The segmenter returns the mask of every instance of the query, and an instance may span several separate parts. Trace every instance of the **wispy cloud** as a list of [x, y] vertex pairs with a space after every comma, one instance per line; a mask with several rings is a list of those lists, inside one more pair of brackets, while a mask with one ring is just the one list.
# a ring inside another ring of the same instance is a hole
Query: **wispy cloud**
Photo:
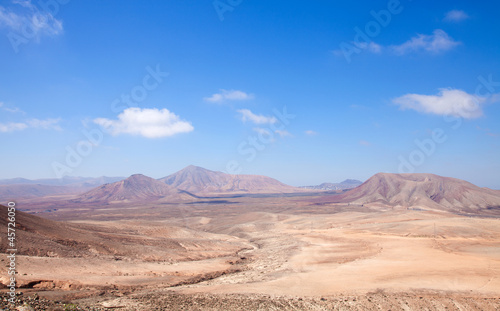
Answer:
[[394, 45], [390, 47], [396, 54], [401, 55], [413, 52], [420, 51], [424, 51], [432, 53], [438, 53], [450, 50], [462, 43], [456, 41], [447, 34], [447, 33], [440, 29], [435, 29], [432, 35], [427, 35], [419, 34], [408, 41], [400, 45]]
[[5, 123], [7, 124], [1, 123], [0, 124], [0, 132], [4, 133], [18, 131], [26, 129], [28, 127], [27, 124], [23, 123], [14, 123], [10, 122], [12, 123]]
[[457, 22], [457, 23], [465, 20], [469, 18], [469, 16], [467, 13], [462, 10], [451, 10], [445, 14], [445, 16], [443, 20], [449, 22]]
[[500, 134], [494, 132], [490, 129], [486, 128], [482, 128], [478, 126], [475, 127], [480, 131], [483, 132], [487, 135], [491, 137], [498, 138], [496, 137], [500, 137]]
[[278, 134], [280, 138], [289, 137], [293, 137], [293, 135], [287, 131], [285, 130], [275, 130], [274, 133], [270, 129], [266, 128], [256, 127], [252, 129], [254, 130], [253, 131], [265, 137], [270, 139], [270, 142], [274, 142], [277, 140], [274, 138], [274, 134]]
[[0, 132], [4, 133], [9, 132], [19, 131], [31, 128], [36, 129], [50, 130], [48, 129], [56, 130], [61, 130], [61, 128], [58, 123], [59, 123], [61, 119], [47, 119], [43, 120], [37, 119], [30, 119], [23, 122], [18, 122], [0, 123]]
[[16, 107], [6, 107], [6, 105], [2, 102], [0, 102], [0, 108], [5, 111], [12, 113], [20, 113], [25, 114], [25, 112], [20, 109]]
[[359, 140], [359, 144], [362, 146], [367, 146], [367, 147], [372, 145], [371, 143], [365, 140], [361, 140], [360, 142]]
[[11, 108], [5, 107], [7, 108], [2, 109], [8, 112], [15, 113], [20, 113], [24, 114], [25, 112], [16, 107], [12, 108]]
[[340, 46], [340, 49], [332, 51], [334, 55], [341, 57], [345, 57], [349, 63], [353, 53], [358, 54], [364, 51], [374, 54], [391, 53], [398, 55], [402, 55], [414, 52], [422, 51], [435, 54], [453, 49], [455, 47], [461, 44], [461, 42], [456, 41], [452, 38], [444, 31], [440, 29], [435, 29], [431, 35], [420, 34], [399, 45], [395, 45], [383, 46], [372, 41], [368, 42], [353, 42], [347, 43], [343, 42]]
[[219, 93], [214, 94], [209, 97], [205, 97], [204, 100], [209, 102], [216, 103], [222, 103], [228, 101], [242, 101], [249, 100], [254, 98], [254, 96], [245, 92], [237, 90], [227, 90], [221, 89]]
[[256, 124], [272, 124], [277, 122], [277, 120], [274, 116], [270, 116], [258, 115], [251, 112], [250, 110], [246, 109], [239, 109], [241, 110], [237, 110], [237, 111], [240, 115], [242, 121], [244, 122], [248, 121], [252, 122]]
[[311, 130], [307, 130], [306, 129], [305, 134], [311, 136], [317, 135], [319, 134], [315, 131]]
[[285, 130], [276, 130], [275, 133], [277, 133], [281, 138], [288, 137], [293, 137], [293, 135], [287, 131]]
[[42, 129], [46, 129], [61, 130], [61, 127], [57, 124], [62, 120], [58, 118], [56, 119], [44, 119], [46, 120], [32, 119], [26, 121], [26, 122], [30, 128]]
[[43, 35], [47, 35], [51, 36], [58, 35], [63, 33], [63, 24], [61, 20], [56, 19], [53, 15], [48, 12], [41, 10], [29, 0], [23, 0], [21, 1], [11, 1], [15, 5], [7, 7], [0, 5], [0, 28], [5, 28], [19, 34], [25, 34], [28, 30], [30, 38], [34, 38], [37, 40]]
[[377, 54], [377, 53], [381, 53], [383, 48], [382, 46], [372, 41], [368, 43], [363, 42], [359, 44], [357, 44], [357, 48], [358, 47], [361, 49], [369, 51], [369, 52]]
[[266, 141], [270, 143], [272, 142], [272, 143], [276, 142], [276, 140], [274, 136], [274, 134], [270, 129], [258, 127], [254, 127], [256, 128], [253, 128], [253, 131], [257, 133], [261, 136], [261, 139]]
[[482, 106], [485, 102], [492, 100], [487, 98], [469, 94], [461, 90], [455, 89], [442, 88], [437, 95], [407, 94], [397, 98], [393, 99], [393, 104], [394, 103], [404, 110], [409, 109], [428, 114], [443, 115], [448, 115], [460, 117], [467, 119], [471, 119], [481, 117], [483, 114]]
[[268, 129], [264, 128], [256, 127], [252, 129], [254, 130], [252, 131], [254, 131], [260, 134], [271, 135], [271, 133]]
[[171, 112], [167, 109], [143, 109], [134, 107], [132, 108], [128, 108], [118, 115], [118, 120], [112, 120], [104, 118], [98, 118], [94, 120], [94, 123], [98, 124], [113, 135], [126, 134], [142, 136], [148, 138], [156, 138], [167, 137], [182, 133], [187, 133], [193, 131], [194, 127], [189, 122], [181, 120], [180, 117]]

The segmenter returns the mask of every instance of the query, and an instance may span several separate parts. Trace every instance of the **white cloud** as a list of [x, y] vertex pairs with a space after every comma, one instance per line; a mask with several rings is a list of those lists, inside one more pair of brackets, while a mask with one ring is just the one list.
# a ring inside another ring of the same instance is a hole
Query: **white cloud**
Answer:
[[182, 133], [190, 132], [194, 130], [193, 126], [189, 122], [181, 120], [180, 117], [171, 112], [167, 109], [143, 109], [134, 107], [132, 108], [128, 108], [118, 115], [118, 120], [112, 120], [104, 118], [98, 118], [94, 120], [94, 123], [98, 124], [108, 131], [113, 135], [124, 134], [139, 135], [148, 138], [156, 138], [167, 137]]
[[216, 103], [220, 103], [226, 101], [241, 101], [253, 99], [254, 95], [246, 93], [242, 91], [236, 90], [226, 90], [222, 89], [221, 88], [220, 93], [216, 93], [209, 97], [204, 98], [205, 101]]
[[38, 129], [43, 129], [62, 130], [58, 124], [60, 121], [60, 119], [48, 119], [44, 120], [34, 119], [30, 119], [24, 122], [20, 122], [14, 123], [16, 122], [4, 123], [0, 123], [0, 132], [11, 132], [24, 130], [29, 128]]
[[447, 34], [447, 33], [440, 29], [435, 29], [432, 35], [427, 35], [419, 34], [408, 41], [400, 45], [391, 46], [392, 50], [397, 54], [402, 55], [411, 52], [423, 50], [428, 52], [435, 53], [443, 52], [451, 49], [462, 43], [456, 41]]
[[319, 134], [315, 131], [311, 130], [306, 130], [305, 133], [307, 135], [313, 136]]
[[445, 14], [445, 16], [443, 20], [449, 22], [460, 22], [469, 18], [468, 14], [466, 13], [462, 10], [451, 10]]
[[246, 109], [241, 109], [236, 111], [241, 114], [241, 119], [243, 122], [250, 121], [256, 124], [272, 124], [277, 122], [277, 120], [274, 116], [270, 117], [262, 115], [257, 115], [251, 112], [250, 110]]
[[15, 11], [12, 7], [7, 8], [3, 6], [0, 6], [0, 28], [3, 27], [19, 34], [29, 33], [30, 39], [31, 37], [38, 39], [43, 35], [60, 35], [63, 31], [62, 21], [57, 19], [51, 14], [47, 12], [39, 10], [30, 0], [26, 0], [24, 1], [12, 1], [13, 4], [19, 5]]
[[487, 100], [487, 98], [469, 94], [461, 90], [455, 89], [450, 89], [442, 88], [437, 95], [406, 94], [393, 100], [393, 103], [399, 105], [401, 109], [409, 109], [428, 114], [443, 115], [448, 115], [460, 117], [467, 119], [471, 119], [480, 117], [483, 115], [482, 106]]

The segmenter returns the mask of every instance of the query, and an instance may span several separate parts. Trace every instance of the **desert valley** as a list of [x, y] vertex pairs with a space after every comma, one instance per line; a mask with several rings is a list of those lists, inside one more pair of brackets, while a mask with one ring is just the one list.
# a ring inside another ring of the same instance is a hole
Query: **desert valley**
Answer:
[[[138, 174], [125, 178], [84, 179], [31, 181], [21, 179], [0, 181], [0, 202], [16, 202], [17, 282], [20, 302], [44, 305], [35, 310], [64, 310], [68, 307], [95, 310], [470, 310], [499, 310], [500, 303], [500, 191], [479, 187], [462, 180], [429, 174], [376, 174], [363, 183], [354, 180], [317, 186], [292, 187], [266, 176], [225, 174], [190, 165], [176, 173], [157, 179]], [[1, 283], [6, 294], [8, 260], [2, 255]], [[1, 235], [1, 252], [6, 254], [8, 247], [6, 237]], [[1, 227], [7, 228], [7, 217], [1, 216]], [[2, 214], [7, 214], [7, 206], [1, 206]]]

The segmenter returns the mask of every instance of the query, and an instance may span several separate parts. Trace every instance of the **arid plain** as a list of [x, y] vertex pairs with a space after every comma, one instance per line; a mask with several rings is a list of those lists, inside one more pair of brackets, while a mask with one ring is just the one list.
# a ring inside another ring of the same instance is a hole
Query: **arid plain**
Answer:
[[[359, 187], [348, 191], [315, 191], [298, 189], [294, 192], [282, 191], [275, 185], [273, 194], [254, 189], [254, 193], [232, 192], [178, 192], [171, 200], [164, 197], [148, 200], [131, 187], [137, 183], [137, 176], [121, 184], [110, 184], [114, 195], [105, 194], [113, 203], [102, 203], [102, 193], [88, 192], [84, 195], [67, 194], [25, 199], [22, 203], [27, 213], [18, 213], [19, 237], [18, 284], [25, 295], [37, 294], [47, 299], [69, 301], [85, 306], [131, 310], [244, 310], [330, 310], [334, 309], [381, 310], [498, 310], [500, 302], [500, 212], [494, 202], [498, 193], [494, 190], [479, 188], [464, 182], [433, 175], [404, 176], [379, 173]], [[191, 178], [191, 184], [205, 172], [191, 169], [180, 175], [183, 182]], [[155, 181], [147, 187], [147, 178], [140, 177], [138, 184], [158, 192], [163, 188]], [[216, 184], [210, 174], [199, 182]], [[123, 188], [128, 195], [124, 203], [119, 200]], [[432, 205], [418, 195], [429, 195]], [[436, 190], [443, 195], [439, 199], [431, 193]]]

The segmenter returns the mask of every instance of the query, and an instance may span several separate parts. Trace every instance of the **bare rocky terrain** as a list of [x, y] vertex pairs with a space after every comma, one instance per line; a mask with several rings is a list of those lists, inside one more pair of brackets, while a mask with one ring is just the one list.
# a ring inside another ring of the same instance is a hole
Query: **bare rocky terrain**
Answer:
[[[422, 193], [420, 189], [434, 189], [434, 177], [420, 176], [410, 182], [404, 177], [381, 182], [382, 187], [356, 198], [363, 201], [385, 194], [382, 200], [362, 204], [334, 202], [330, 193], [263, 194], [195, 197], [180, 202], [156, 201], [125, 201], [106, 204], [79, 203], [69, 200], [51, 202], [59, 207], [55, 210], [34, 201], [17, 202], [19, 208], [29, 213], [18, 212], [18, 279], [22, 298], [29, 303], [31, 295], [38, 294], [38, 300], [57, 310], [71, 304], [83, 309], [154, 310], [479, 310], [498, 310], [500, 306], [500, 220], [491, 210], [480, 208], [469, 214], [462, 213], [463, 206], [449, 210], [438, 202], [449, 202], [447, 195], [459, 193], [445, 179], [442, 199], [433, 201], [433, 207], [419, 208], [408, 200], [394, 205], [392, 185], [400, 185], [403, 196], [414, 182], [414, 193]], [[468, 184], [459, 183], [464, 194], [474, 206], [494, 200], [496, 191], [484, 189], [485, 199], [480, 196], [481, 188], [474, 188], [471, 196]], [[336, 196], [341, 199], [358, 193], [363, 186]], [[6, 263], [3, 256], [0, 276], [6, 276]], [[3, 235], [1, 253], [6, 251]], [[7, 226], [3, 218], [0, 226]], [[384, 188], [384, 182], [392, 186]]]

